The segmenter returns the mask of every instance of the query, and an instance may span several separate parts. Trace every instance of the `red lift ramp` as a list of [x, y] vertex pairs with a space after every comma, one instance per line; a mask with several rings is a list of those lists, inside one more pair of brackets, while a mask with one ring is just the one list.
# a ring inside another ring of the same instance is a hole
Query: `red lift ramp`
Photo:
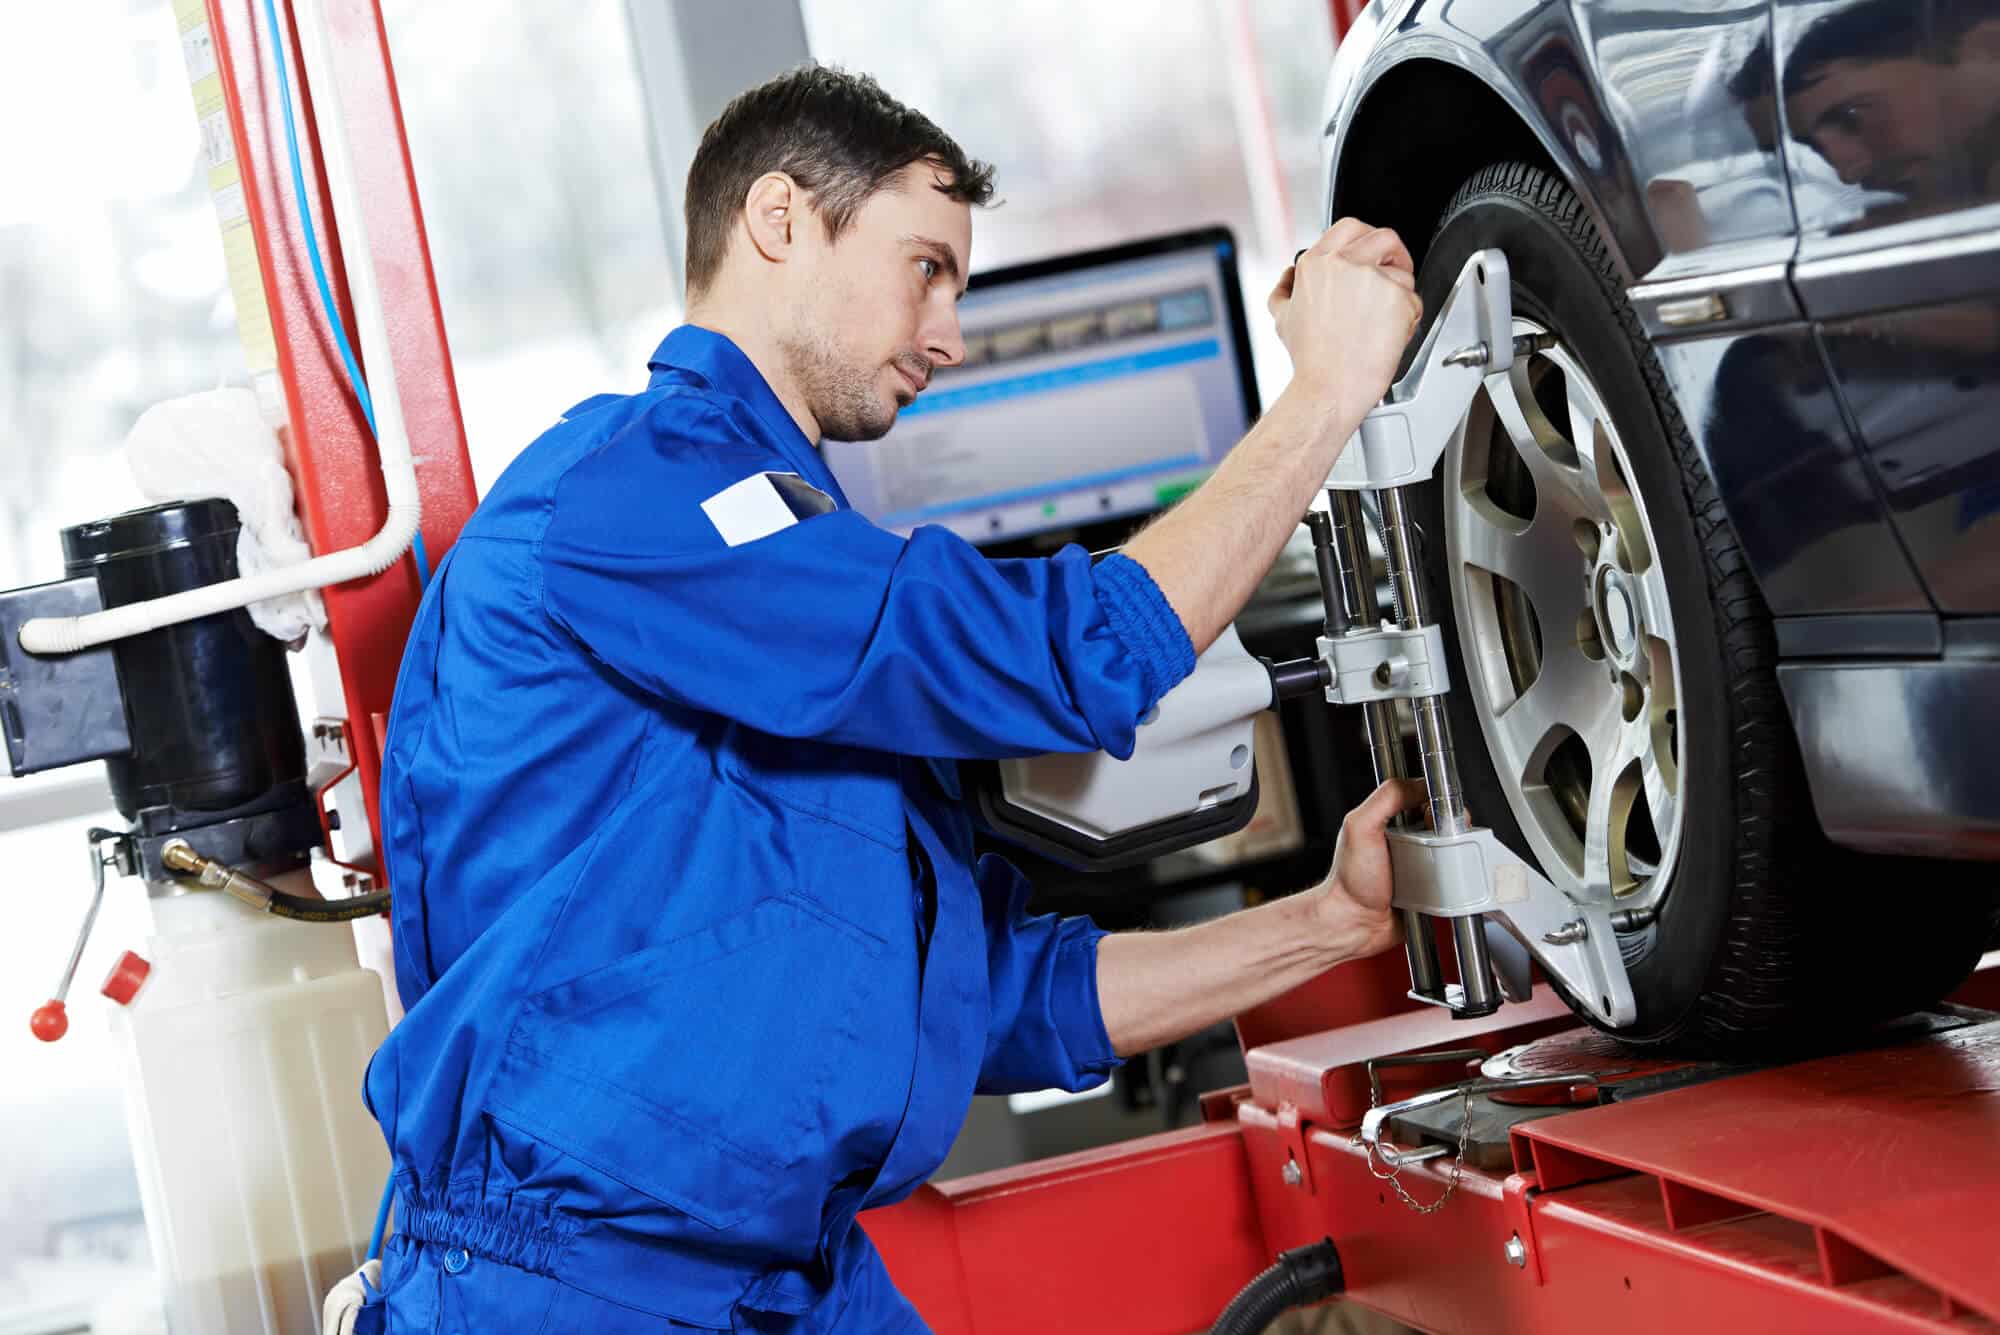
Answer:
[[2000, 1329], [2000, 1083], [2000, 1020], [1902, 1044], [1779, 1067], [1524, 1124], [1512, 1132], [1517, 1169], [1533, 1173], [1540, 1192], [1533, 1200], [1535, 1243], [1545, 1281], [1559, 1292], [1581, 1265], [1599, 1269], [1605, 1258], [1583, 1240], [1593, 1235], [1660, 1241], [1708, 1255], [1728, 1270], [1766, 1272], [1774, 1284], [1813, 1283], [1862, 1301], [1950, 1321], [1958, 1329]]

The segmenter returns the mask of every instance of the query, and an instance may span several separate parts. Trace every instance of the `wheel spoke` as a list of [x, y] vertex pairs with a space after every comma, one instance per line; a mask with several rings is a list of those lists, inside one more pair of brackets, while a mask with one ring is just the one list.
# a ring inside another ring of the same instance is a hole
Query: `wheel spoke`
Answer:
[[1585, 601], [1582, 566], [1565, 520], [1538, 518], [1523, 530], [1503, 520], [1507, 518], [1480, 501], [1469, 499], [1459, 533], [1459, 556], [1465, 563], [1511, 580], [1525, 592], [1542, 627], [1544, 637], [1567, 635]]
[[1587, 452], [1579, 452], [1542, 412], [1527, 384], [1525, 362], [1517, 362], [1514, 370], [1488, 378], [1488, 394], [1503, 434], [1527, 465], [1541, 503], [1549, 505], [1570, 519], [1583, 518], [1604, 522], [1611, 515], [1593, 480], [1594, 464], [1586, 464]]
[[1652, 562], [1639, 574], [1636, 582], [1642, 604], [1641, 611], [1643, 622], [1650, 634], [1660, 639], [1670, 648], [1676, 647], [1674, 624], [1664, 574], [1657, 562]]
[[1651, 572], [1655, 566], [1644, 522], [1616, 459], [1605, 424], [1601, 419], [1590, 422], [1591, 435], [1578, 447], [1589, 454], [1594, 478], [1617, 533], [1621, 552], [1620, 564], [1631, 573]]
[[1625, 846], [1633, 805], [1641, 787], [1641, 757], [1645, 754], [1647, 730], [1642, 720], [1624, 724], [1613, 711], [1612, 721], [1584, 735], [1592, 757], [1592, 777], [1585, 828], [1583, 874], [1585, 889], [1609, 895], [1630, 888], [1633, 881]]
[[1604, 437], [1597, 408], [1588, 395], [1584, 384], [1578, 377], [1566, 376], [1564, 385], [1567, 416], [1566, 435], [1578, 459], [1579, 466], [1591, 474], [1595, 489], [1601, 492], [1603, 475], [1601, 467], [1604, 461], [1598, 445]]
[[1527, 772], [1541, 757], [1552, 733], [1561, 727], [1586, 735], [1607, 712], [1615, 719], [1615, 706], [1603, 674], [1572, 642], [1545, 636], [1545, 650], [1540, 672], [1524, 694], [1493, 720], [1508, 750], [1508, 766], [1515, 781], [1534, 780]]
[[1646, 709], [1641, 720], [1647, 728], [1644, 768], [1645, 789], [1656, 829], [1663, 838], [1675, 827], [1679, 804], [1680, 772], [1675, 734], [1678, 725], [1677, 688], [1671, 652], [1666, 642], [1656, 636], [1648, 639], [1645, 657], [1650, 667]]
[[1641, 760], [1641, 777], [1646, 798], [1656, 832], [1671, 831], [1677, 822], [1679, 801], [1677, 786], [1678, 777], [1670, 755], [1662, 753], [1657, 735], [1648, 744]]

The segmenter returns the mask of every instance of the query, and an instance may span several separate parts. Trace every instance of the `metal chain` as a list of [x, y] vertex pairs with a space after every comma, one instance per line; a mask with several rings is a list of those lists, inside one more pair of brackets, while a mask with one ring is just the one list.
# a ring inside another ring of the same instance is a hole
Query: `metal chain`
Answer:
[[[1461, 1130], [1454, 1158], [1450, 1166], [1444, 1191], [1436, 1200], [1426, 1203], [1420, 1202], [1414, 1198], [1400, 1180], [1403, 1169], [1400, 1165], [1377, 1166], [1376, 1147], [1365, 1142], [1358, 1133], [1352, 1138], [1351, 1145], [1363, 1148], [1365, 1161], [1371, 1175], [1381, 1181], [1386, 1181], [1405, 1205], [1418, 1215], [1429, 1215], [1441, 1209], [1452, 1197], [1459, 1186], [1468, 1147], [1471, 1116], [1469, 1088], [1460, 1088], [1462, 1116]], [[1371, 1109], [1379, 1105], [1371, 1096]]]

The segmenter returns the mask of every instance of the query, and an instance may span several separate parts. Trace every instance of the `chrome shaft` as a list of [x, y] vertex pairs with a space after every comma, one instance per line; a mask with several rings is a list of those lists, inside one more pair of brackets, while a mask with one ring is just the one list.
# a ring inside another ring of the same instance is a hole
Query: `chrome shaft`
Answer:
[[[1429, 812], [1432, 828], [1439, 833], [1460, 834], [1468, 825], [1443, 697], [1429, 696], [1412, 701], [1423, 772], [1429, 788]], [[1417, 629], [1428, 622], [1428, 599], [1416, 530], [1407, 513], [1406, 496], [1400, 487], [1379, 492], [1386, 565], [1400, 629]]]
[[[1428, 812], [1432, 830], [1442, 834], [1462, 834], [1469, 825], [1443, 696], [1427, 696], [1412, 701], [1421, 766], [1428, 789]], [[1399, 629], [1416, 629], [1426, 624], [1429, 613], [1425, 573], [1422, 567], [1419, 534], [1409, 516], [1404, 488], [1389, 488], [1378, 493], [1381, 510], [1384, 557]], [[1472, 915], [1451, 920], [1462, 988], [1462, 1013], [1489, 1014], [1500, 1002], [1485, 932], [1484, 915]]]
[[[1321, 586], [1327, 601], [1329, 634], [1335, 633], [1337, 611], [1339, 628], [1373, 628], [1380, 623], [1380, 606], [1374, 589], [1364, 521], [1357, 492], [1334, 490], [1328, 492], [1332, 566], [1337, 575], [1338, 589], [1329, 588], [1324, 573]], [[1442, 973], [1434, 937], [1424, 916], [1412, 910], [1400, 910], [1413, 992], [1438, 1001], [1444, 998]], [[1375, 775], [1379, 781], [1408, 776], [1393, 702], [1379, 701], [1361, 706]], [[1320, 542], [1321, 528], [1312, 526], [1316, 548]]]

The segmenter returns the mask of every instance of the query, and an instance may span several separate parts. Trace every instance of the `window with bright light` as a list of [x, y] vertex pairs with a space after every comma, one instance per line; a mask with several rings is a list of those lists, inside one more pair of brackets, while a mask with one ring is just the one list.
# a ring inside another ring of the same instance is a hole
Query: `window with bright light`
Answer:
[[574, 404], [593, 394], [643, 389], [648, 355], [682, 316], [654, 175], [642, 94], [623, 0], [513, 6], [469, 34], [465, 8], [419, 0], [386, 0], [383, 6], [475, 479], [482, 494], [516, 454]]
[[162, 0], [76, 0], [13, 12], [0, 56], [0, 151], [0, 209], [0, 455], [8, 484], [0, 490], [0, 588], [63, 577], [56, 528], [139, 504], [138, 494], [117, 456], [124, 433], [144, 408], [163, 398], [244, 380], [215, 214], [202, 176], [200, 136], [171, 7]]

